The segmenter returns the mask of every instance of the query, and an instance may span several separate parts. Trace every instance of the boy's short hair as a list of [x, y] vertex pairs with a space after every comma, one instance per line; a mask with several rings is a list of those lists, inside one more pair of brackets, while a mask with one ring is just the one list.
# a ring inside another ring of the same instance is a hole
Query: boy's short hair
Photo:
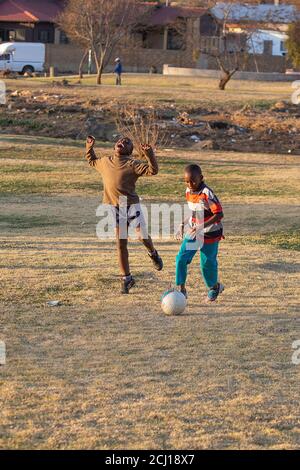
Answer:
[[187, 166], [186, 165], [185, 172], [186, 173], [190, 174], [193, 179], [193, 177], [202, 176], [202, 171], [200, 166], [196, 164], [191, 164]]

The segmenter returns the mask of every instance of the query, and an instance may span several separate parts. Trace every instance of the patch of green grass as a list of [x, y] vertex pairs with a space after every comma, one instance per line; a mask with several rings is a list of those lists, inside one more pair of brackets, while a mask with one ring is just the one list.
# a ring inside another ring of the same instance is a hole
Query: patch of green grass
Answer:
[[76, 175], [76, 180], [73, 174], [67, 175], [62, 173], [63, 175], [61, 180], [57, 179], [52, 180], [44, 175], [39, 179], [33, 177], [24, 179], [12, 179], [0, 181], [0, 193], [1, 197], [12, 194], [50, 194], [64, 193], [70, 191], [79, 191], [99, 193], [103, 187], [101, 179], [94, 181], [91, 180], [80, 182], [80, 175]]
[[[268, 197], [272, 196], [273, 197], [280, 196], [281, 192], [280, 187], [274, 186], [270, 187], [270, 185], [265, 182], [246, 180], [235, 178], [216, 178], [212, 176], [206, 180], [209, 187], [211, 187], [216, 193], [220, 199], [234, 197], [238, 196], [243, 197], [248, 197], [255, 196], [260, 197], [264, 196]], [[178, 199], [178, 196], [184, 197], [186, 187], [183, 180], [183, 171], [181, 175], [177, 177], [172, 175], [168, 177], [166, 176], [160, 179], [150, 180], [146, 180], [140, 179], [138, 183], [138, 190], [143, 196], [156, 197], [167, 197], [170, 199]]]
[[251, 237], [244, 237], [243, 241], [246, 245], [249, 241], [250, 242], [258, 244], [270, 245], [278, 248], [292, 250], [296, 251], [300, 251], [300, 228], [291, 228], [284, 231], [276, 232], [272, 232], [268, 234], [263, 234]]
[[281, 232], [273, 233], [262, 237], [261, 243], [265, 243], [280, 248], [298, 251], [300, 251], [300, 229], [292, 229]]
[[24, 173], [39, 173], [52, 172], [57, 171], [57, 167], [46, 166], [40, 165], [21, 165], [15, 164], [17, 165], [10, 165], [2, 166], [1, 169], [1, 173], [5, 174]]
[[140, 179], [137, 184], [137, 189], [138, 193], [142, 196], [155, 197], [162, 197], [170, 199], [174, 199], [174, 197], [177, 201], [180, 195], [184, 199], [185, 191], [185, 186], [183, 182], [178, 178], [178, 180], [174, 180], [170, 181], [170, 179], [165, 179], [161, 182], [157, 181], [147, 180]]
[[273, 100], [256, 100], [258, 101], [254, 101], [251, 103], [253, 107], [254, 107], [260, 110], [269, 110], [275, 103], [275, 101]]
[[12, 229], [28, 229], [36, 227], [42, 227], [60, 225], [62, 221], [55, 220], [50, 218], [46, 216], [34, 216], [20, 215], [11, 214], [7, 215], [0, 215], [0, 226], [3, 225], [7, 226]]
[[51, 123], [46, 123], [35, 121], [31, 119], [22, 119], [8, 118], [4, 117], [6, 118], [0, 118], [0, 127], [11, 127], [9, 126], [18, 127], [23, 127], [27, 130], [41, 130], [45, 128], [46, 127], [51, 127]]

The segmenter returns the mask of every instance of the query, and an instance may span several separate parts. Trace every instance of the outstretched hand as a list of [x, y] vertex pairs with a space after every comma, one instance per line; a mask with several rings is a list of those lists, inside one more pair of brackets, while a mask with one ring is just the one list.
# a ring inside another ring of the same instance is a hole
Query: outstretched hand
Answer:
[[154, 151], [152, 147], [148, 144], [142, 144], [141, 147], [142, 150], [147, 157], [152, 158], [150, 157], [154, 156]]

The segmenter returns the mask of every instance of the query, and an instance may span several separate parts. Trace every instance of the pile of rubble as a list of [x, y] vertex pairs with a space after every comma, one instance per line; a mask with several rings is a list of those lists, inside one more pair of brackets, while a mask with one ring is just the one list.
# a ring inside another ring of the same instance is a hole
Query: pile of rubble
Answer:
[[[171, 147], [193, 147], [201, 149], [216, 149], [244, 151], [246, 147], [248, 151], [300, 154], [300, 109], [298, 105], [294, 105], [282, 101], [262, 108], [246, 105], [234, 112], [227, 108], [213, 108], [176, 106], [173, 101], [167, 102], [158, 106], [154, 104], [140, 106], [138, 111], [146, 113], [154, 109], [158, 117], [158, 123], [164, 135], [164, 140]], [[114, 142], [118, 135], [115, 122], [115, 117], [121, 107], [118, 99], [87, 98], [71, 91], [74, 87], [64, 80], [42, 89], [8, 90], [8, 96], [7, 105], [1, 107], [1, 132], [18, 133], [31, 133], [54, 137], [67, 137], [77, 139], [82, 139], [89, 133], [93, 133], [99, 140]]]

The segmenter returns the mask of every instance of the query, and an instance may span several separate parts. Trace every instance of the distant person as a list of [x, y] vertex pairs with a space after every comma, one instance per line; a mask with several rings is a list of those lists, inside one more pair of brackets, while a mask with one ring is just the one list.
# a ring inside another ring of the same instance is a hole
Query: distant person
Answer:
[[116, 75], [116, 86], [121, 85], [122, 66], [122, 64], [120, 58], [116, 58], [115, 61], [116, 65], [115, 66], [114, 72]]

